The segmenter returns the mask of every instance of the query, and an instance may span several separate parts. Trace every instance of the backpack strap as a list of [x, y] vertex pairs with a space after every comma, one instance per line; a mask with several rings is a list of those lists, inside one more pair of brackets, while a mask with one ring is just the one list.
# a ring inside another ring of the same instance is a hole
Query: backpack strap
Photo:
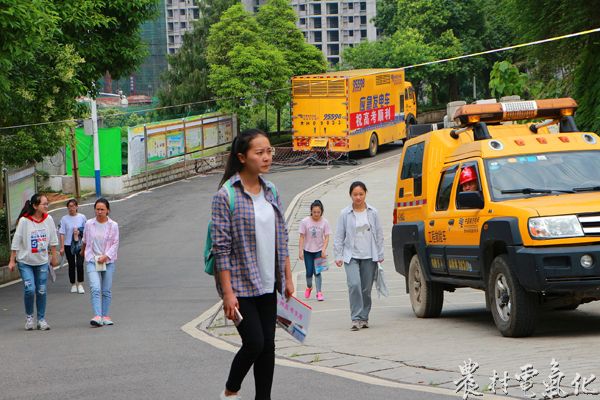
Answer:
[[278, 195], [277, 190], [275, 186], [270, 182], [266, 182], [267, 185], [273, 193], [275, 201], [276, 199], [277, 201]]
[[235, 206], [235, 191], [230, 181], [228, 179], [223, 185], [226, 189], [228, 193], [229, 201], [229, 209], [231, 214], [233, 215]]

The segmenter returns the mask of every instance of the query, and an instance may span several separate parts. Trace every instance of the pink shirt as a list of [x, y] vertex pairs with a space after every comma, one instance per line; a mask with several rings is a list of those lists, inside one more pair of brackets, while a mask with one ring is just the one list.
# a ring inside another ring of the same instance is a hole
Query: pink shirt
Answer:
[[323, 250], [325, 236], [330, 235], [330, 227], [328, 221], [322, 216], [319, 221], [315, 221], [312, 217], [308, 216], [303, 219], [300, 224], [299, 231], [300, 234], [304, 235], [304, 250], [310, 252], [318, 252]]
[[104, 234], [104, 250], [103, 254], [94, 254], [94, 248], [93, 244], [96, 230], [96, 217], [87, 221], [85, 225], [84, 232], [83, 241], [86, 245], [85, 250], [85, 261], [87, 262], [94, 261], [94, 255], [104, 255], [108, 256], [109, 260], [107, 263], [114, 263], [117, 259], [117, 253], [119, 245], [119, 230], [118, 225], [116, 222], [109, 218], [106, 224], [107, 224]]

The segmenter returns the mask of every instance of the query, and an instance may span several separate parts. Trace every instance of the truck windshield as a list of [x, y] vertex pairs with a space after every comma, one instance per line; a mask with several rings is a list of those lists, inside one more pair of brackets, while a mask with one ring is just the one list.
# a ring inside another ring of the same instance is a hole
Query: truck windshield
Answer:
[[492, 199], [497, 201], [518, 198], [590, 191], [600, 191], [600, 151], [581, 151], [577, 152], [565, 152], [532, 154], [490, 159], [485, 160], [488, 183]]

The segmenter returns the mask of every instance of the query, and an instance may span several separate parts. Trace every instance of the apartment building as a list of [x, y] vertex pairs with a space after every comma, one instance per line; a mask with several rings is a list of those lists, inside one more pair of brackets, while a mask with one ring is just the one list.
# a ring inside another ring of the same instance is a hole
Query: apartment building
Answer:
[[[376, 40], [376, 27], [372, 21], [376, 13], [376, 0], [352, 1], [325, 1], [291, 0], [291, 4], [298, 16], [297, 27], [303, 32], [307, 42], [314, 45], [322, 51], [330, 65], [335, 65], [339, 63], [343, 49], [352, 46], [365, 40], [372, 41]], [[265, 0], [241, 0], [248, 11], [256, 12], [260, 6], [265, 3]]]
[[173, 54], [183, 45], [183, 37], [185, 33], [193, 29], [192, 22], [199, 19], [199, 8], [196, 4], [196, 0], [165, 0], [166, 22], [167, 46], [167, 54]]

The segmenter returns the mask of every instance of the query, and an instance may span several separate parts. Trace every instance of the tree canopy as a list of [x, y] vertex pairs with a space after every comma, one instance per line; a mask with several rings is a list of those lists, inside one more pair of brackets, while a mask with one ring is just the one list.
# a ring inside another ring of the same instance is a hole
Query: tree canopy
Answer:
[[146, 54], [139, 36], [139, 25], [154, 14], [156, 0], [33, 0], [25, 2], [18, 0], [5, 0], [0, 10], [0, 112], [0, 127], [7, 127], [36, 124], [31, 126], [0, 130], [0, 163], [11, 165], [21, 165], [28, 162], [40, 161], [45, 156], [55, 154], [63, 143], [64, 124], [55, 123], [81, 116], [86, 111], [76, 103], [76, 97], [86, 94], [93, 84], [109, 70], [115, 78], [133, 70]]

